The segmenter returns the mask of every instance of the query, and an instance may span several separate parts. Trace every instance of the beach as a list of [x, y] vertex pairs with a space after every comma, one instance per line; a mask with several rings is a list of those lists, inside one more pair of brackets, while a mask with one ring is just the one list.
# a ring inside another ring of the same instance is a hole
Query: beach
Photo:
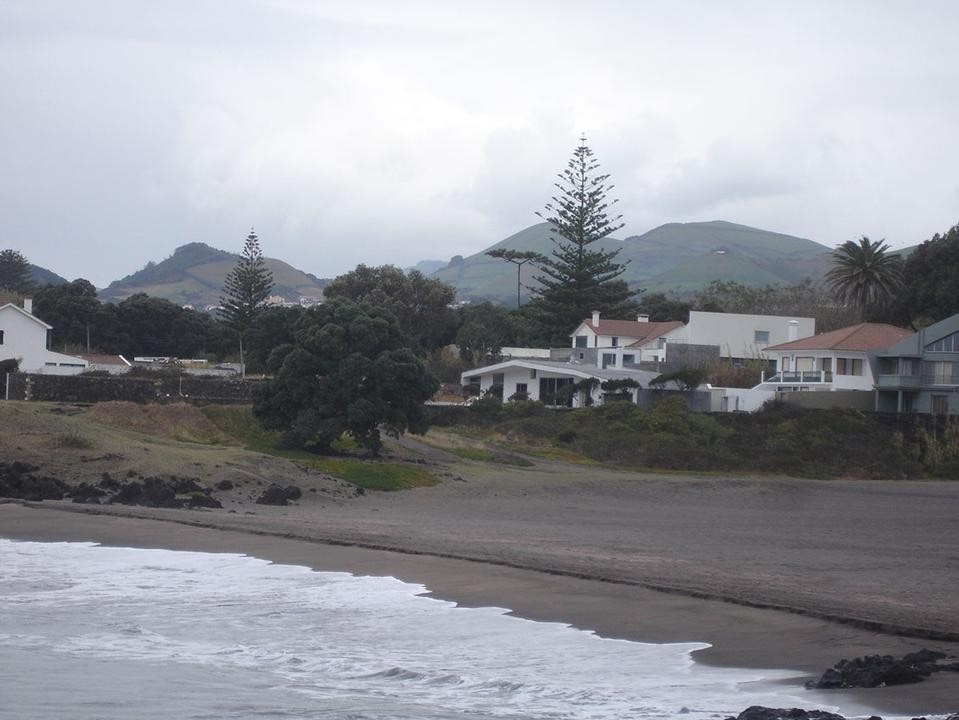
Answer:
[[[283, 563], [364, 575], [387, 575], [424, 585], [436, 596], [464, 605], [505, 607], [528, 619], [565, 622], [609, 637], [652, 642], [707, 642], [711, 647], [695, 654], [698, 661], [722, 666], [793, 669], [811, 678], [841, 659], [870, 654], [901, 655], [924, 647], [959, 655], [959, 518], [959, 484], [951, 482], [820, 481], [762, 477], [716, 477], [635, 473], [541, 461], [526, 469], [464, 461], [433, 452], [428, 461], [443, 464], [452, 477], [434, 487], [345, 498], [307, 492], [299, 504], [286, 507], [255, 506], [241, 497], [225, 498], [224, 510], [198, 511], [89, 506], [60, 502], [0, 504], [0, 537], [47, 541], [94, 541], [108, 545], [239, 553]], [[844, 692], [886, 713], [943, 713], [959, 711], [959, 673], [941, 672], [921, 684]]]

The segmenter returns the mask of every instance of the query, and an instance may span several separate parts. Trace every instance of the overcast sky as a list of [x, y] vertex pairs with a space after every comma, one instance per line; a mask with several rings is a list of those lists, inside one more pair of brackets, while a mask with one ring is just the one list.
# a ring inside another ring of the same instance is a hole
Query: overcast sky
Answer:
[[320, 276], [335, 276], [360, 263], [404, 265], [478, 251], [533, 223], [582, 132], [613, 180], [628, 234], [640, 234], [662, 223], [722, 219], [810, 238], [831, 247], [864, 234], [897, 247], [916, 243], [959, 223], [959, 2], [937, 2], [583, 2], [232, 0], [0, 0], [0, 248], [18, 248], [34, 263], [102, 286], [194, 240], [239, 253], [250, 226], [255, 226], [264, 252]]

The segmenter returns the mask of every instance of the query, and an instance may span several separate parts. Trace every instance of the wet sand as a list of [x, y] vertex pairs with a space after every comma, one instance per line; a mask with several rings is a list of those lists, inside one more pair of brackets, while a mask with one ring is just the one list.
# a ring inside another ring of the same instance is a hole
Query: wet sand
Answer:
[[[842, 658], [877, 653], [898, 655], [925, 647], [959, 655], [959, 643], [950, 640], [959, 630], [959, 552], [956, 513], [959, 483], [819, 483], [780, 479], [728, 479], [645, 476], [590, 470], [588, 479], [570, 471], [492, 469], [478, 464], [463, 466], [463, 481], [405, 493], [376, 493], [349, 501], [310, 497], [298, 507], [274, 508], [236, 504], [236, 512], [98, 508], [62, 503], [0, 505], [0, 537], [46, 541], [93, 541], [111, 545], [241, 553], [316, 569], [391, 576], [421, 584], [437, 596], [467, 605], [505, 607], [529, 619], [565, 622], [612, 637], [651, 642], [707, 641], [712, 647], [696, 654], [698, 661], [729, 666], [796, 669], [798, 685]], [[888, 714], [933, 714], [959, 711], [959, 673], [941, 673], [922, 684], [853, 692], [854, 699]], [[837, 704], [854, 691], [837, 691]], [[792, 607], [790, 612], [756, 606]]]

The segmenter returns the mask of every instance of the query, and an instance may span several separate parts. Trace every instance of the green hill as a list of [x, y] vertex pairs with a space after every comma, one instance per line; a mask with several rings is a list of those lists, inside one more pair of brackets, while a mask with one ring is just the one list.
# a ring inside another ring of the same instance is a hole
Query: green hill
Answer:
[[34, 285], [39, 288], [48, 285], [62, 285], [66, 284], [70, 281], [54, 272], [40, 266], [30, 264], [29, 268]]
[[[632, 287], [658, 291], [692, 292], [715, 280], [730, 280], [749, 285], [794, 284], [807, 277], [819, 280], [828, 268], [831, 249], [810, 240], [722, 221], [695, 223], [672, 223], [661, 226], [639, 236], [632, 236], [622, 240], [607, 238], [599, 244], [606, 250], [621, 249], [619, 259], [628, 263], [624, 278]], [[515, 304], [516, 266], [487, 256], [486, 250], [505, 248], [550, 254], [553, 248], [548, 223], [540, 223], [513, 235], [483, 251], [465, 258], [457, 256], [444, 268], [435, 272], [432, 276], [455, 287], [460, 299], [491, 299]], [[522, 282], [524, 286], [532, 284], [536, 269], [526, 265], [523, 269]]]
[[[139, 271], [114, 282], [99, 292], [99, 297], [106, 301], [120, 301], [136, 293], [145, 293], [151, 296], [164, 298], [181, 305], [191, 304], [199, 309], [218, 304], [226, 276], [235, 265], [239, 255], [213, 248], [203, 243], [190, 243], [176, 249], [172, 256], [158, 263], [151, 262]], [[294, 301], [301, 296], [320, 296], [326, 282], [299, 270], [280, 260], [265, 258], [266, 265], [273, 274], [275, 284], [272, 293]]]

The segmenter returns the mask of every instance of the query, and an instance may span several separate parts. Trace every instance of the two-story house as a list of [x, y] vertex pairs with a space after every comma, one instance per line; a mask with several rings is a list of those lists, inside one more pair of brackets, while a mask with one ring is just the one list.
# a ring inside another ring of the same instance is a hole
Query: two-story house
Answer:
[[781, 389], [826, 390], [852, 390], [873, 391], [874, 377], [869, 360], [870, 354], [890, 347], [912, 334], [910, 330], [888, 324], [874, 323], [860, 323], [832, 331], [768, 347], [763, 354], [774, 363], [778, 371], [773, 375], [764, 377], [764, 383], [777, 386]]
[[80, 358], [54, 352], [47, 349], [48, 331], [53, 328], [32, 314], [32, 303], [30, 299], [25, 299], [23, 308], [11, 303], [0, 306], [0, 360], [18, 359], [20, 372], [31, 373], [67, 375], [83, 372], [88, 366], [88, 362]]
[[959, 413], [959, 313], [912, 334], [874, 357], [876, 380], [876, 410], [888, 412], [915, 412], [942, 415]]

